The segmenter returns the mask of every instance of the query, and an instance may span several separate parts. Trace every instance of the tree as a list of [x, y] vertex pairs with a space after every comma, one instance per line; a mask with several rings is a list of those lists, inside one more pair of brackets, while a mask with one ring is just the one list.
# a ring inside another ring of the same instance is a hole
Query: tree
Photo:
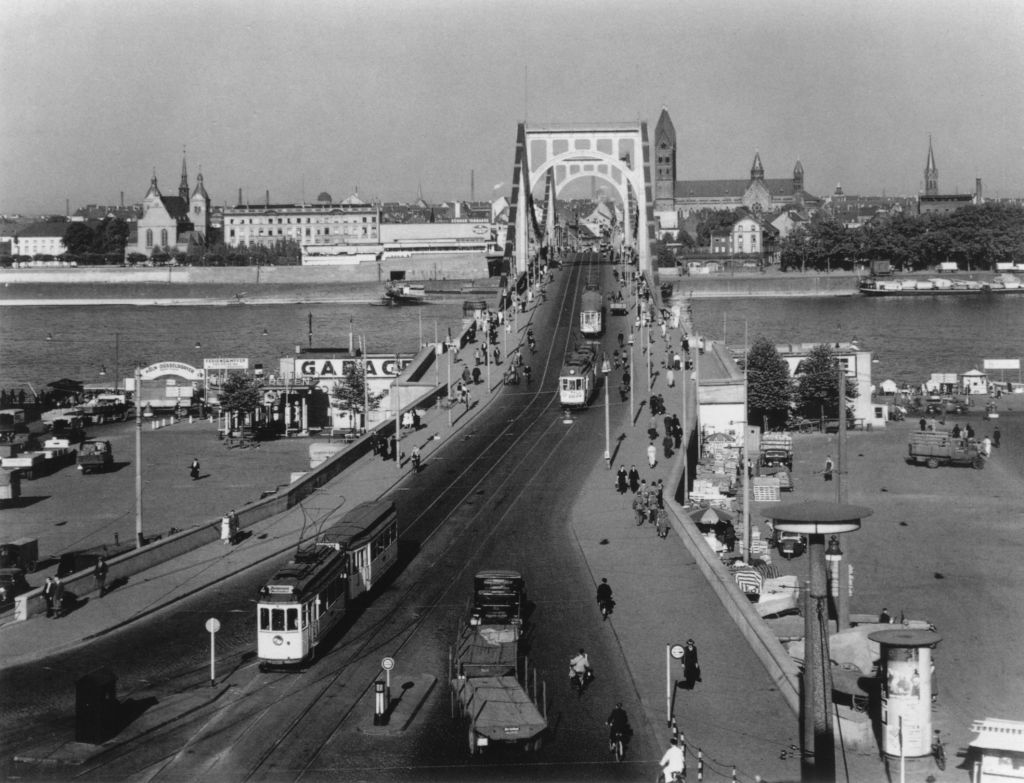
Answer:
[[335, 384], [332, 390], [332, 397], [337, 401], [340, 408], [349, 411], [353, 418], [366, 412], [366, 403], [369, 403], [369, 410], [376, 410], [384, 396], [384, 392], [375, 394], [367, 391], [363, 361], [346, 362], [341, 380]]
[[[821, 416], [828, 418], [837, 418], [839, 410], [838, 397], [838, 374], [839, 362], [831, 346], [827, 344], [821, 344], [813, 347], [797, 368], [796, 403], [797, 411], [806, 418], [817, 418]], [[855, 385], [847, 377], [845, 385], [845, 398], [853, 398], [859, 395]]]
[[259, 379], [237, 372], [229, 375], [222, 384], [219, 395], [219, 404], [222, 410], [229, 412], [243, 414], [255, 411], [261, 403], [261, 384]]
[[83, 253], [92, 249], [95, 241], [95, 233], [92, 228], [83, 222], [73, 222], [67, 226], [62, 242], [68, 251], [72, 253]]
[[747, 398], [747, 420], [752, 423], [760, 421], [764, 429], [768, 429], [769, 421], [779, 425], [783, 424], [790, 414], [793, 398], [793, 388], [787, 363], [781, 356], [773, 343], [761, 335], [750, 346], [746, 361], [748, 385]]

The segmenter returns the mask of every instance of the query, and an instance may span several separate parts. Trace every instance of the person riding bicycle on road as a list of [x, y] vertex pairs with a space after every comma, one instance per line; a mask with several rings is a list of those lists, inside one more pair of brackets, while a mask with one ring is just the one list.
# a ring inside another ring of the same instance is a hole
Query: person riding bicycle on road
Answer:
[[[663, 756], [660, 762], [666, 783], [672, 783], [673, 780], [680, 779], [685, 773], [685, 756], [683, 750], [679, 745], [677, 737], [672, 737], [670, 746]], [[679, 779], [673, 776], [680, 776]]]
[[609, 741], [610, 747], [617, 737], [625, 737], [628, 731], [629, 722], [628, 717], [622, 706], [621, 702], [617, 702], [605, 723], [609, 728]]
[[570, 660], [571, 676], [579, 676], [583, 682], [589, 675], [591, 668], [588, 655], [585, 652], [583, 648], [579, 648], [579, 653]]

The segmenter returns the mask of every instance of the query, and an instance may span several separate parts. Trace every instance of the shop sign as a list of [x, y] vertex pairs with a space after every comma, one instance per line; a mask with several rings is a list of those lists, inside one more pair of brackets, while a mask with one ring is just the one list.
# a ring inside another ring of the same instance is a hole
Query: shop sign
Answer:
[[140, 370], [140, 376], [142, 380], [153, 380], [170, 375], [185, 378], [194, 381], [202, 381], [205, 375], [204, 371], [181, 362], [174, 362], [170, 361], [152, 364]]
[[249, 369], [249, 362], [248, 358], [227, 358], [219, 357], [217, 358], [204, 358], [203, 363], [204, 370], [208, 371], [213, 370], [223, 371], [228, 370], [239, 370], [244, 371]]

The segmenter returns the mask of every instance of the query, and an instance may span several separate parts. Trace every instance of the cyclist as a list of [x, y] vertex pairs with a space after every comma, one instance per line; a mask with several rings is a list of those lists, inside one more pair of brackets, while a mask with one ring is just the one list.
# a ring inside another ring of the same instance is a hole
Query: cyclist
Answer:
[[531, 373], [531, 369], [529, 365], [524, 365], [522, 369], [523, 375], [526, 381], [527, 385], [529, 385], [532, 377]]
[[611, 608], [613, 591], [606, 578], [602, 578], [601, 583], [597, 588], [596, 595], [596, 599], [602, 612], [603, 618], [606, 620]]
[[570, 660], [570, 677], [578, 680], [581, 692], [583, 687], [591, 675], [591, 668], [588, 655], [585, 652], [583, 648], [579, 648], [579, 653]]
[[682, 780], [682, 776], [685, 774], [685, 755], [682, 748], [679, 745], [677, 738], [673, 736], [671, 740], [671, 745], [661, 759], [660, 764], [663, 769], [664, 780], [669, 783], [675, 780]]
[[622, 703], [618, 701], [606, 721], [606, 724], [609, 728], [609, 750], [614, 752], [616, 740], [624, 740], [628, 731], [629, 721], [626, 713], [622, 707]]

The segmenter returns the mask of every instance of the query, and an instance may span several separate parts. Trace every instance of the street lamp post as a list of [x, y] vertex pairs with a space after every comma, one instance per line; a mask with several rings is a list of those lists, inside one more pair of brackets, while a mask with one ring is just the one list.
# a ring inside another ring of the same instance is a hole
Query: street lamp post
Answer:
[[611, 367], [606, 354], [603, 359], [601, 370], [604, 380], [604, 387], [605, 407], [604, 414], [605, 436], [605, 443], [604, 458], [609, 470], [611, 466], [610, 435], [609, 390], [609, 376], [611, 371]]
[[630, 334], [628, 342], [629, 348], [629, 391], [630, 413], [631, 426], [635, 427], [634, 400], [634, 373], [633, 350], [634, 342], [632, 326], [630, 324]]
[[134, 371], [135, 417], [135, 489], [136, 511], [136, 542], [137, 548], [141, 548], [144, 544], [143, 526], [142, 485], [142, 463], [141, 444], [142, 422], [141, 393], [141, 369], [137, 364]]
[[864, 507], [813, 501], [785, 505], [763, 512], [774, 520], [774, 529], [784, 532], [794, 532], [808, 536], [808, 556], [809, 578], [804, 614], [805, 626], [804, 646], [805, 650], [802, 682], [803, 768], [802, 780], [816, 782], [835, 781], [834, 737], [832, 719], [832, 679], [829, 647], [827, 598], [828, 592], [824, 536], [859, 530], [861, 519], [872, 514], [871, 510]]

